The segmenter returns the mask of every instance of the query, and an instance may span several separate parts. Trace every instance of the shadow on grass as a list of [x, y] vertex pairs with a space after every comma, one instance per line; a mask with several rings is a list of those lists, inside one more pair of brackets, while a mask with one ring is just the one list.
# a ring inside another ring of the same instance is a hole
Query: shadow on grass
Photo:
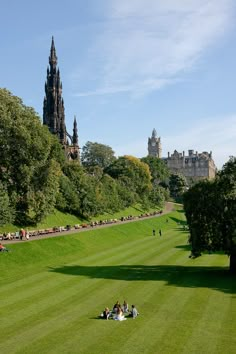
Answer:
[[55, 268], [50, 268], [49, 271], [59, 273], [76, 276], [82, 276], [92, 278], [110, 279], [128, 281], [165, 281], [167, 286], [188, 287], [192, 288], [201, 287], [209, 288], [231, 294], [236, 294], [236, 286], [235, 277], [230, 274], [227, 268], [219, 267], [186, 266], [164, 265], [155, 265], [151, 266], [137, 265], [102, 266], [87, 266], [73, 265], [71, 266], [66, 266]]
[[177, 212], [180, 213], [185, 214], [185, 213], [184, 209], [178, 209]]
[[183, 225], [181, 226], [186, 225], [187, 225], [187, 222], [184, 220], [171, 216], [169, 218], [175, 222], [179, 225]]
[[191, 250], [191, 245], [189, 244], [185, 244], [183, 245], [179, 245], [175, 246], [175, 248], [182, 249], [183, 249], [190, 252]]

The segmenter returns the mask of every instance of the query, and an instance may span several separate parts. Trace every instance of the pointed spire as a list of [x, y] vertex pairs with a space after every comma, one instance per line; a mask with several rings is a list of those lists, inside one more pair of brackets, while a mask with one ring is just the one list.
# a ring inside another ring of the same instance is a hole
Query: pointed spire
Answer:
[[50, 66], [56, 67], [57, 63], [56, 49], [55, 48], [54, 39], [52, 35], [52, 40], [51, 44], [50, 55], [49, 60]]
[[152, 138], [156, 138], [157, 137], [157, 133], [155, 127], [152, 132]]
[[74, 116], [73, 130], [73, 134], [72, 141], [73, 145], [77, 146], [78, 144], [78, 132], [77, 125], [76, 116]]
[[77, 129], [77, 123], [76, 116], [74, 116], [74, 129]]

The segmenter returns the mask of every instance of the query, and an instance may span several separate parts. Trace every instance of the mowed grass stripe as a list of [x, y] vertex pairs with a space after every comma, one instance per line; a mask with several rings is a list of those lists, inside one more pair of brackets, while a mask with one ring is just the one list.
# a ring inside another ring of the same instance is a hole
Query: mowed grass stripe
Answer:
[[[207, 298], [207, 303], [204, 307], [204, 312], [201, 305], [199, 309], [201, 316], [196, 323], [191, 334], [186, 342], [184, 348], [183, 353], [205, 353], [207, 352], [214, 353], [218, 352], [217, 348], [219, 339], [221, 337], [222, 329], [222, 320], [227, 316], [230, 303], [230, 299], [218, 293], [211, 292], [211, 293]], [[227, 354], [232, 352], [232, 346], [225, 348]], [[231, 334], [233, 337], [236, 331], [232, 331]], [[235, 346], [234, 348], [234, 354], [235, 352]]]

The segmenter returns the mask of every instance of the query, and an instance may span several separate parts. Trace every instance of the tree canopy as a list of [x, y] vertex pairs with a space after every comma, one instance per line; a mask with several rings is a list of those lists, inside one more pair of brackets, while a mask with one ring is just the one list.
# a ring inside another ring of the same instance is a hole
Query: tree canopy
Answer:
[[188, 186], [186, 178], [182, 174], [178, 173], [173, 173], [175, 174], [171, 174], [169, 180], [169, 185], [170, 195], [176, 200], [180, 202], [182, 202], [182, 197], [185, 191], [187, 190]]
[[184, 195], [184, 207], [190, 231], [190, 241], [192, 248], [193, 256], [197, 256], [203, 251], [225, 251], [230, 257], [230, 270], [236, 273], [236, 158], [232, 157], [224, 166], [213, 181], [204, 180], [191, 187]]
[[108, 167], [111, 163], [115, 161], [116, 157], [115, 158], [114, 152], [110, 146], [102, 144], [96, 142], [92, 142], [88, 141], [82, 148], [81, 161], [83, 165], [84, 166], [88, 168], [90, 167], [94, 167], [98, 166], [102, 168], [104, 168]]
[[59, 143], [56, 138], [49, 133], [48, 128], [42, 125], [39, 118], [32, 108], [25, 106], [19, 98], [14, 96], [5, 89], [0, 89], [0, 162], [1, 166], [0, 171], [0, 180], [6, 188], [10, 204], [15, 210], [16, 220], [20, 222], [36, 222], [52, 210], [55, 204], [55, 198], [57, 190], [60, 167], [55, 158], [57, 156], [62, 157], [59, 148], [55, 148]]
[[148, 165], [142, 162], [137, 158], [129, 155], [125, 155], [120, 157], [109, 166], [105, 171], [112, 177], [119, 180], [124, 186], [134, 193], [142, 198], [145, 194], [151, 190], [151, 176], [150, 171]]
[[159, 158], [151, 156], [146, 156], [148, 157], [141, 158], [141, 161], [147, 164], [149, 167], [152, 178], [152, 183], [155, 185], [159, 184], [162, 182], [166, 182], [170, 175], [170, 172], [165, 162]]

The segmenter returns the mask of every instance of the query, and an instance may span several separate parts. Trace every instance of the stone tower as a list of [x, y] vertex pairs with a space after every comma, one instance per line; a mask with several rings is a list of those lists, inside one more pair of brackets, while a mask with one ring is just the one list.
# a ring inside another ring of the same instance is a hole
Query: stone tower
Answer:
[[151, 138], [148, 138], [148, 156], [151, 156], [160, 158], [162, 157], [162, 153], [161, 142], [160, 137], [157, 137], [157, 133], [155, 129], [153, 129]]
[[[74, 123], [73, 136], [69, 135], [66, 129], [64, 102], [62, 96], [62, 84], [60, 78], [60, 72], [58, 67], [57, 69], [57, 59], [53, 36], [52, 38], [51, 47], [50, 51], [49, 62], [49, 66], [47, 69], [47, 78], [45, 84], [45, 94], [43, 106], [43, 124], [47, 125], [51, 133], [57, 135], [59, 140], [63, 147], [66, 155], [68, 159], [74, 159], [79, 160], [79, 156], [78, 135], [76, 118], [74, 118]], [[71, 143], [69, 143], [67, 137], [70, 139]]]

